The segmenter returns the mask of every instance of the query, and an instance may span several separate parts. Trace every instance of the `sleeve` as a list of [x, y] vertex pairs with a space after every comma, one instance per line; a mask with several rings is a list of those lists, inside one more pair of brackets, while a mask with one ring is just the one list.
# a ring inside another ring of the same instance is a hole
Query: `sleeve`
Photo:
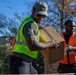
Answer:
[[33, 22], [29, 22], [24, 26], [23, 31], [23, 35], [27, 38], [36, 38], [36, 33], [35, 35], [36, 31], [36, 27], [34, 23]]

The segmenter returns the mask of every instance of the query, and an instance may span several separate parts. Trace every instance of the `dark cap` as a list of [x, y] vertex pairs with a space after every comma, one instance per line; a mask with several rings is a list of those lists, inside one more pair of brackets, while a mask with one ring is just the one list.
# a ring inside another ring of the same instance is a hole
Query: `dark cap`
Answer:
[[48, 7], [46, 3], [44, 2], [36, 2], [34, 6], [33, 6], [38, 14], [39, 14], [43, 15], [48, 16], [47, 10], [48, 12]]

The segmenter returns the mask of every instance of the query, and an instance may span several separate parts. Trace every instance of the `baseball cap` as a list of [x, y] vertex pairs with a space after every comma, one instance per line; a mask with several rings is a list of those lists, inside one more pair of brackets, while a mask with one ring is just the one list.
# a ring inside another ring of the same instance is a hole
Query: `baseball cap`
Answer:
[[44, 2], [36, 2], [33, 7], [34, 7], [36, 12], [39, 14], [43, 15], [48, 16], [47, 10], [48, 12], [48, 7], [46, 3]]

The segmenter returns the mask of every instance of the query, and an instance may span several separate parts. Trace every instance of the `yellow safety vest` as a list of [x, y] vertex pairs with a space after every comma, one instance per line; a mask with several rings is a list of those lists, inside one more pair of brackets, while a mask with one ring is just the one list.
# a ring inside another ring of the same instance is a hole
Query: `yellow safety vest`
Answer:
[[38, 41], [39, 37], [39, 31], [37, 23], [29, 16], [27, 18], [26, 16], [22, 22], [17, 35], [16, 38], [16, 42], [14, 46], [14, 49], [11, 51], [14, 52], [24, 54], [33, 58], [37, 58], [38, 52], [39, 51], [32, 51], [28, 48], [25, 37], [23, 34], [23, 29], [26, 24], [27, 23], [31, 21], [36, 25], [36, 29], [38, 33], [36, 34], [36, 38]]

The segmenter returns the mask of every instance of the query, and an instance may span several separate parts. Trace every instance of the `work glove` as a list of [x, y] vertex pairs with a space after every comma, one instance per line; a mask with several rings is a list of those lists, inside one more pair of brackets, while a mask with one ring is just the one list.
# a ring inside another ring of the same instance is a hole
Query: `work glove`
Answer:
[[73, 46], [68, 46], [64, 49], [67, 51], [69, 51], [73, 50]]

